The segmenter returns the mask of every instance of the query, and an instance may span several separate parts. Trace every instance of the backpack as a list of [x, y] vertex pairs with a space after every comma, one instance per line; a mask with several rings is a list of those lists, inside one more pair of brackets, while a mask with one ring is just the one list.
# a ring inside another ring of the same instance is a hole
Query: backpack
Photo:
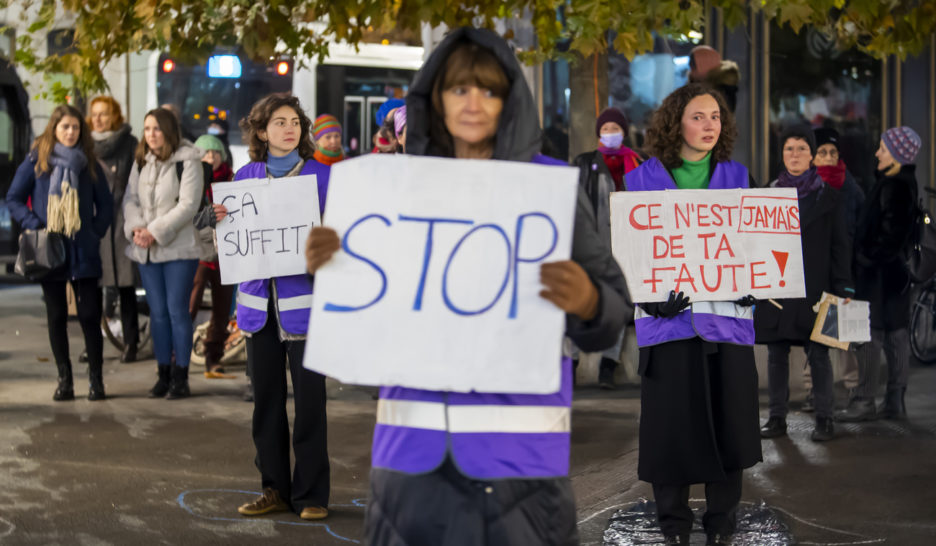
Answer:
[[[199, 161], [203, 169], [203, 186], [201, 192], [202, 197], [198, 211], [199, 213], [209, 204], [207, 196], [206, 189], [213, 180], [213, 170], [210, 164]], [[177, 178], [181, 183], [181, 181], [184, 166], [182, 160], [175, 163]]]

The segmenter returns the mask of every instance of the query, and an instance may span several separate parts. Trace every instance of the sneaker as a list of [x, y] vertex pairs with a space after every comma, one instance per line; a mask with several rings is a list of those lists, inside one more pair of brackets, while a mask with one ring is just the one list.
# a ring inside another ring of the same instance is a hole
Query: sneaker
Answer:
[[834, 438], [834, 424], [832, 418], [828, 417], [817, 417], [816, 421], [816, 425], [811, 435], [811, 440], [815, 442], [822, 442], [830, 440]]
[[262, 494], [253, 501], [242, 505], [238, 508], [238, 512], [242, 515], [249, 516], [256, 516], [276, 512], [290, 511], [289, 505], [281, 499], [279, 492], [272, 488], [265, 488]]
[[327, 517], [329, 512], [327, 508], [316, 506], [311, 506], [303, 509], [300, 514], [300, 519], [311, 520], [318, 520], [323, 519]]
[[787, 425], [784, 417], [770, 417], [766, 423], [761, 427], [760, 432], [761, 438], [774, 438], [786, 435]]

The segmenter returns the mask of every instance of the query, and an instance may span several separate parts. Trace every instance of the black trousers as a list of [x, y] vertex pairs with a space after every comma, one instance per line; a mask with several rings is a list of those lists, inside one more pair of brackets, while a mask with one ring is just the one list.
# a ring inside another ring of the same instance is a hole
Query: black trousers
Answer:
[[[707, 534], [716, 534], [729, 535], [735, 530], [736, 514], [742, 492], [742, 470], [728, 472], [726, 481], [705, 483], [706, 511], [703, 517], [703, 527]], [[691, 531], [693, 520], [693, 514], [689, 504], [690, 485], [652, 484], [661, 529], [664, 535], [688, 535]]]
[[139, 342], [139, 327], [138, 312], [136, 296], [136, 288], [133, 286], [107, 287], [105, 294], [105, 309], [109, 310], [107, 316], [112, 316], [113, 306], [113, 302], [115, 295], [119, 297], [120, 315], [124, 343], [130, 345], [137, 345]]
[[[325, 377], [302, 366], [305, 341], [280, 341], [277, 321], [272, 299], [265, 327], [247, 339], [247, 352], [251, 370], [255, 396], [252, 429], [256, 453], [255, 463], [261, 474], [262, 486], [276, 489], [284, 500], [291, 502], [293, 510], [298, 513], [304, 508], [312, 506], [327, 507], [330, 493], [330, 469], [327, 450], [327, 431]], [[292, 441], [295, 465], [290, 479], [290, 438], [287, 411], [287, 361], [293, 388], [295, 411]]]
[[381, 468], [372, 469], [370, 475], [370, 492], [365, 519], [366, 543], [372, 546], [571, 546], [579, 544], [574, 496], [569, 478], [477, 480], [461, 474], [449, 457], [434, 471], [422, 474], [409, 474]]
[[[71, 281], [76, 300], [77, 314], [84, 338], [89, 362], [89, 369], [100, 369], [103, 362], [103, 336], [101, 328], [103, 297], [98, 278], [84, 278]], [[70, 364], [68, 335], [67, 331], [68, 309], [65, 280], [49, 280], [41, 283], [46, 306], [49, 338], [51, 347], [56, 364], [60, 366]]]

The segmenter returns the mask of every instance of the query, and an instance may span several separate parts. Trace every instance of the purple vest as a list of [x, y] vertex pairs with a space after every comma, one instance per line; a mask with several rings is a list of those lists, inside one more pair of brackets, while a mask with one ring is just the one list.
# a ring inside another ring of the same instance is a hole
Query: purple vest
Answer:
[[[572, 368], [570, 359], [563, 357], [560, 391], [546, 395], [444, 392], [395, 387], [382, 387], [372, 449], [372, 466], [413, 474], [432, 472], [442, 463], [448, 453], [463, 474], [474, 479], [551, 478], [567, 476], [569, 469], [571, 404], [572, 398]], [[560, 161], [537, 154], [532, 163], [550, 165], [567, 165]]]
[[[730, 302], [694, 302], [690, 308], [673, 318], [657, 318], [647, 314], [638, 306], [635, 312], [635, 328], [638, 346], [642, 347], [699, 336], [706, 341], [750, 345], [754, 345], [753, 307], [742, 307]], [[671, 175], [657, 158], [653, 157], [625, 175], [627, 191], [650, 191], [678, 189]], [[749, 177], [747, 169], [736, 161], [717, 162], [707, 189], [736, 189], [749, 187]]]
[[[272, 281], [275, 285], [276, 297], [275, 305], [280, 326], [289, 334], [303, 335], [307, 333], [309, 316], [312, 303], [312, 285], [304, 274], [268, 279], [261, 279], [242, 282], [239, 286], [237, 297], [237, 317], [238, 327], [245, 332], [254, 333], [263, 328], [266, 323]], [[330, 168], [310, 158], [305, 163], [299, 175], [315, 174], [317, 178], [320, 213], [324, 211]], [[267, 177], [265, 162], [252, 162], [239, 169], [235, 176], [235, 180], [241, 180]]]

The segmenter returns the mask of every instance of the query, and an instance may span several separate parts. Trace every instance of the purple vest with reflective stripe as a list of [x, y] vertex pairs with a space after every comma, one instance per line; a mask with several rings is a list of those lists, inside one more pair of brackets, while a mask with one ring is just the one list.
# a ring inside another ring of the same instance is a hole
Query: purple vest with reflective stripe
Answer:
[[[731, 343], [743, 345], [754, 345], [753, 308], [737, 306], [730, 302], [698, 302], [677, 316], [669, 319], [652, 317], [638, 309], [635, 316], [635, 328], [638, 345], [642, 347], [699, 336], [706, 341]], [[678, 189], [671, 175], [657, 158], [653, 157], [625, 175], [627, 191], [650, 191]], [[717, 162], [707, 189], [736, 189], [749, 187], [749, 178], [747, 168], [735, 161]]]
[[[274, 278], [277, 297], [276, 307], [280, 326], [289, 334], [303, 335], [307, 333], [311, 304], [312, 286], [304, 274]], [[243, 282], [239, 285], [237, 303], [237, 317], [238, 327], [243, 331], [253, 333], [263, 328], [267, 320], [267, 312], [270, 294], [270, 279], [260, 279]], [[330, 168], [312, 159], [308, 159], [300, 171], [300, 175], [316, 174], [317, 178], [319, 206], [320, 212], [324, 212]], [[239, 169], [235, 176], [235, 180], [241, 180], [267, 177], [265, 162], [252, 162]]]
[[[560, 391], [546, 395], [444, 392], [395, 387], [382, 387], [372, 448], [372, 466], [415, 474], [429, 472], [439, 467], [448, 453], [464, 475], [478, 479], [551, 478], [567, 476], [569, 469], [572, 374], [571, 359], [562, 358]], [[532, 159], [533, 163], [549, 165], [567, 164], [538, 154]]]

